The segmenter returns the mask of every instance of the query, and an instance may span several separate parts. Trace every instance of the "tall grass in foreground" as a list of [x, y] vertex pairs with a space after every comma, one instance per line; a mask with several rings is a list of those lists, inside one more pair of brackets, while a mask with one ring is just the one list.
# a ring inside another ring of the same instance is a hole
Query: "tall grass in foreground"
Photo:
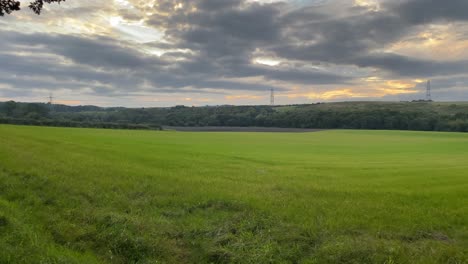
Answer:
[[329, 131], [302, 134], [280, 133], [191, 133], [0, 126], [0, 263], [468, 263], [468, 134], [370, 131]]

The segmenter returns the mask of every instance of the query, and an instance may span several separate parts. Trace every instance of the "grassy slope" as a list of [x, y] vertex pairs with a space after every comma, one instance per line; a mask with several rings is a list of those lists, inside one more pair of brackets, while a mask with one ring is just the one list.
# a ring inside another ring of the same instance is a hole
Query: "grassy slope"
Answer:
[[366, 131], [330, 131], [303, 134], [261, 133], [191, 133], [0, 126], [0, 263], [106, 263], [200, 262], [289, 263], [466, 263], [468, 259], [468, 176], [468, 134]]

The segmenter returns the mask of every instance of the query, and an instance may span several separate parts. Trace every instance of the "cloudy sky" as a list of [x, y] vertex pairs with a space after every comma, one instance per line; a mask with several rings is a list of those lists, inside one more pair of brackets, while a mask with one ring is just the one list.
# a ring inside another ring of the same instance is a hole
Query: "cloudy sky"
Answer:
[[67, 0], [64, 4], [47, 6], [40, 17], [25, 9], [0, 18], [0, 100], [43, 101], [52, 92], [57, 102], [68, 104], [91, 104], [103, 106], [146, 106], [245, 104], [269, 104], [269, 89], [275, 89], [277, 103], [282, 104], [353, 100], [405, 100], [425, 98], [425, 80], [432, 79], [433, 99], [443, 101], [468, 100], [468, 0], [309, 0], [259, 1], [249, 0], [193, 0], [187, 1], [157, 0]]

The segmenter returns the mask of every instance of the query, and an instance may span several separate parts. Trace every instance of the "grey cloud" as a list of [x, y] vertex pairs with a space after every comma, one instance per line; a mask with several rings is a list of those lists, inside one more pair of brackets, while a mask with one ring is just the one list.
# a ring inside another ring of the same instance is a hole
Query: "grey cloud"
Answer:
[[315, 18], [307, 19], [303, 10], [295, 11], [285, 16], [287, 25], [285, 30], [288, 40], [281, 44], [271, 46], [270, 50], [283, 58], [313, 62], [326, 62], [341, 65], [353, 65], [387, 71], [396, 76], [404, 77], [409, 76], [428, 76], [447, 75], [461, 73], [466, 69], [467, 62], [463, 60], [457, 61], [438, 61], [424, 60], [396, 54], [391, 54], [380, 52], [386, 47], [408, 35], [414, 35], [420, 30], [422, 25], [442, 20], [449, 21], [468, 20], [468, 13], [460, 10], [467, 10], [468, 2], [464, 0], [448, 1], [436, 1], [409, 0], [405, 1], [387, 1], [380, 12], [367, 12], [356, 14], [351, 13], [346, 17], [336, 17], [330, 16], [326, 19]]
[[214, 11], [212, 10], [218, 11], [224, 9], [232, 8], [237, 7], [241, 5], [243, 1], [241, 0], [205, 0], [201, 1], [197, 1], [199, 2], [197, 6], [201, 9], [203, 10], [210, 11]]
[[[338, 76], [322, 82], [323, 78], [316, 78], [313, 73], [303, 73], [299, 70], [282, 72], [268, 71], [262, 72], [252, 66], [250, 56], [259, 47], [280, 57], [312, 63], [325, 62], [340, 65], [353, 65], [383, 70], [401, 76], [447, 75], [458, 66], [466, 65], [463, 61], [442, 63], [431, 61], [421, 61], [413, 58], [396, 55], [378, 54], [380, 50], [406, 36], [415, 33], [422, 22], [416, 17], [411, 20], [410, 15], [419, 16], [420, 12], [402, 12], [407, 8], [416, 8], [423, 3], [418, 0], [383, 3], [383, 10], [378, 12], [349, 9], [349, 15], [336, 17], [331, 14], [324, 14], [322, 10], [310, 7], [283, 13], [280, 8], [283, 4], [262, 5], [258, 4], [248, 4], [243, 1], [227, 0], [222, 2], [204, 1], [195, 2], [200, 11], [193, 13], [178, 13], [170, 18], [171, 24], [166, 33], [175, 40], [178, 47], [190, 49], [199, 55], [182, 67], [189, 71], [200, 69], [209, 70], [226, 77], [248, 76], [261, 74], [267, 78], [275, 78], [292, 82], [318, 84], [336, 81], [342, 83], [346, 77]], [[462, 19], [465, 15], [451, 11], [465, 5], [463, 1], [442, 4], [433, 2], [426, 4], [423, 13], [427, 15], [434, 13], [434, 19], [452, 16], [453, 18]], [[312, 77], [303, 78], [308, 74]], [[188, 27], [178, 27], [184, 24]]]
[[[129, 92], [209, 91], [213, 89], [230, 90], [251, 90], [282, 89], [266, 84], [252, 82], [230, 81], [234, 78], [258, 77], [258, 81], [264, 78], [268, 83], [283, 82], [306, 85], [351, 84], [356, 82], [351, 75], [344, 75], [335, 69], [339, 67], [359, 68], [394, 78], [421, 77], [439, 78], [456, 74], [464, 75], [468, 66], [468, 57], [457, 61], [436, 61], [383, 52], [394, 42], [414, 36], [430, 23], [468, 22], [468, 2], [464, 0], [438, 1], [418, 0], [382, 1], [381, 10], [377, 12], [351, 6], [350, 1], [341, 0], [325, 1], [319, 6], [303, 6], [296, 10], [286, 3], [258, 3], [242, 0], [203, 0], [183, 1], [183, 7], [175, 10], [173, 0], [158, 0], [153, 15], [145, 18], [146, 24], [164, 31], [165, 41], [142, 44], [125, 42], [111, 37], [49, 34], [27, 34], [0, 30], [2, 38], [0, 60], [12, 63], [0, 65], [0, 70], [4, 73], [24, 76], [24, 82], [4, 77], [0, 82], [10, 84], [24, 89], [40, 76], [47, 76], [53, 79], [50, 84], [68, 86], [73, 89], [89, 87], [99, 94], [117, 94]], [[275, 67], [262, 66], [252, 63], [258, 54], [266, 54], [291, 62]], [[147, 54], [141, 50], [152, 48], [168, 51], [160, 57]], [[135, 20], [134, 11], [120, 10], [121, 16]], [[308, 66], [319, 64], [331, 65], [323, 70], [308, 70]], [[78, 8], [69, 10], [67, 14], [79, 16]], [[34, 54], [29, 56], [18, 55], [22, 50]], [[47, 79], [37, 86], [47, 87]]]
[[468, 89], [468, 74], [466, 75], [458, 76], [454, 76], [449, 78], [445, 77], [432, 79], [431, 82], [432, 89], [435, 91], [440, 90], [444, 90], [449, 88], [464, 89]]
[[468, 20], [468, 1], [464, 0], [449, 0], [445, 1], [435, 0], [409, 0], [405, 1], [389, 1], [385, 4], [391, 11], [397, 14], [402, 19], [411, 24], [424, 24], [436, 21], [447, 21]]
[[365, 67], [375, 67], [389, 71], [400, 77], [428, 77], [440, 75], [451, 75], [463, 73], [467, 73], [468, 65], [468, 60], [450, 61], [445, 62], [417, 59], [400, 55], [388, 53], [383, 53], [379, 54], [371, 54], [362, 57], [356, 58], [355, 62], [358, 66]]
[[313, 21], [309, 23], [303, 22], [296, 25], [292, 25], [287, 28], [288, 38], [287, 44], [282, 44], [272, 48], [274, 52], [281, 56], [300, 60], [319, 61], [323, 61], [340, 64], [352, 64], [354, 58], [360, 55], [376, 49], [382, 49], [387, 45], [397, 40], [409, 32], [410, 30], [397, 16], [386, 13], [381, 13], [369, 12], [362, 15], [350, 16], [343, 18], [333, 18], [322, 21]]
[[265, 85], [256, 83], [243, 83], [228, 81], [201, 81], [200, 85], [209, 88], [213, 88], [222, 87], [226, 89], [248, 90], [255, 91], [265, 91], [269, 90], [273, 88], [278, 91], [285, 91], [286, 89], [269, 85]]
[[16, 44], [39, 46], [43, 47], [45, 52], [61, 55], [78, 63], [98, 67], [105, 67], [135, 69], [151, 67], [155, 65], [160, 65], [165, 63], [154, 57], [149, 57], [131, 48], [127, 48], [115, 43], [115, 40], [105, 37], [90, 38], [67, 35], [26, 34], [16, 34], [13, 38]]
[[[201, 10], [197, 12], [182, 16], [176, 16], [171, 19], [173, 29], [169, 28], [167, 32], [174, 38], [178, 40], [178, 45], [200, 52], [200, 56], [207, 56], [215, 59], [224, 56], [241, 56], [246, 57], [259, 46], [268, 44], [272, 42], [276, 42], [280, 40], [281, 27], [278, 20], [280, 11], [273, 5], [265, 5], [251, 4], [247, 7], [242, 9], [233, 7], [225, 9], [217, 10], [216, 12]], [[185, 24], [188, 28], [180, 29], [176, 26], [180, 24]]]
[[[288, 18], [284, 20], [281, 8], [285, 4], [249, 4], [244, 1], [226, 1], [217, 2], [213, 1], [196, 1], [198, 12], [181, 15], [177, 13], [170, 19], [171, 23], [166, 32], [172, 40], [176, 40], [176, 47], [184, 49], [191, 49], [195, 55], [187, 62], [180, 65], [176, 68], [185, 74], [199, 74], [203, 75], [209, 72], [219, 77], [243, 77], [262, 76], [269, 80], [277, 80], [305, 84], [343, 83], [351, 78], [332, 73], [309, 72], [295, 69], [280, 70], [272, 68], [259, 67], [252, 64], [252, 54], [257, 48], [261, 47], [266, 49], [282, 42], [283, 31], [288, 23], [292, 23], [293, 17], [288, 14]], [[160, 20], [156, 14], [149, 22], [159, 24]], [[289, 22], [284, 24], [283, 20]], [[305, 58], [301, 55], [301, 59]]]
[[[215, 81], [220, 76], [212, 75], [205, 71], [191, 72], [182, 72], [175, 62], [172, 69], [165, 69], [162, 63], [148, 64], [153, 59], [143, 58], [139, 54], [130, 48], [128, 50], [106, 43], [104, 47], [113, 49], [116, 54], [96, 51], [90, 52], [96, 57], [91, 60], [84, 58], [76, 58], [80, 53], [72, 49], [81, 44], [87, 48], [100, 47], [101, 38], [94, 39], [65, 36], [58, 35], [52, 36], [16, 33], [9, 41], [17, 46], [15, 51], [22, 47], [29, 51], [30, 46], [39, 46], [33, 48], [34, 54], [27, 56], [5, 53], [0, 53], [0, 61], [11, 61], [7, 64], [3, 64], [0, 69], [5, 73], [18, 76], [18, 78], [0, 78], [0, 83], [9, 84], [20, 89], [30, 87], [56, 89], [67, 87], [72, 89], [86, 87], [91, 88], [98, 94], [110, 94], [120, 91], [135, 91], [150, 90], [154, 92], [166, 91], [170, 88], [177, 89], [192, 87], [199, 89], [211, 88], [216, 89], [239, 90], [263, 90], [273, 88], [282, 89], [274, 86], [228, 81]], [[62, 58], [70, 59], [76, 63], [63, 63]], [[61, 47], [71, 45], [56, 52], [56, 48], [51, 46]], [[135, 64], [141, 59], [146, 61], [141, 64]], [[27, 45], [29, 40], [33, 45]], [[40, 81], [36, 78], [46, 78]], [[109, 58], [113, 54], [115, 58]]]
[[[65, 65], [46, 57], [40, 56], [18, 56], [6, 54], [0, 54], [0, 61], [10, 61], [0, 66], [0, 68], [2, 73], [12, 76], [17, 76], [24, 79], [31, 78], [51, 78], [58, 81], [71, 83], [79, 81], [80, 82], [88, 83], [89, 86], [93, 86], [97, 84], [114, 86], [116, 89], [137, 86], [141, 84], [141, 80], [131, 78], [131, 76], [127, 74], [122, 74], [119, 72], [110, 72], [98, 71], [94, 69], [78, 65]], [[54, 84], [52, 82], [49, 89], [56, 89]], [[6, 79], [1, 78], [0, 82], [6, 82]]]
[[352, 78], [342, 76], [335, 74], [319, 72], [315, 72], [296, 70], [288, 70], [290, 71], [282, 70], [275, 70], [273, 71], [269, 71], [264, 74], [268, 79], [286, 81], [304, 84], [342, 84], [346, 82]]

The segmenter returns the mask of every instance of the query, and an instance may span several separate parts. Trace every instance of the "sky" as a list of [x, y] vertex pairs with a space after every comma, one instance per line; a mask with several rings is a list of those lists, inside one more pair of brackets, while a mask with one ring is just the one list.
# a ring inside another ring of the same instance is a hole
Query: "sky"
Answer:
[[275, 89], [275, 104], [295, 104], [337, 101], [395, 101], [425, 99], [426, 80], [431, 79], [433, 99], [437, 101], [468, 101], [468, 0], [462, 0], [263, 0], [200, 0], [180, 1], [158, 0], [68, 0], [60, 4], [47, 5], [39, 17], [26, 8], [28, 1], [22, 1], [23, 10], [0, 18], [0, 101], [46, 102], [49, 94], [53, 95], [55, 104], [144, 107], [223, 105], [270, 104], [270, 90]]

